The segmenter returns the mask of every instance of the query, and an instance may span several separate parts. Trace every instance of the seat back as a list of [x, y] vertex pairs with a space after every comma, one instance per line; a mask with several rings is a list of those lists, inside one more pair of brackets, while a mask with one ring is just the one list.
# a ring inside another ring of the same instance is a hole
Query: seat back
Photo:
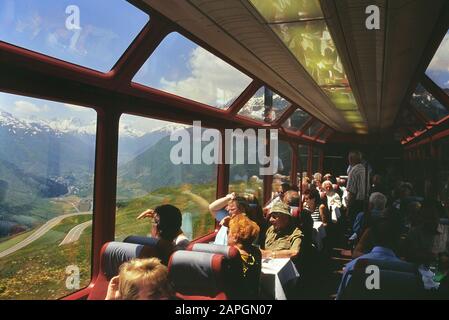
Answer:
[[232, 272], [241, 272], [242, 268], [242, 264], [241, 257], [240, 253], [236, 247], [232, 246], [220, 245], [204, 243], [196, 243], [188, 246], [187, 250], [191, 251], [200, 252], [223, 255], [224, 258], [222, 267], [224, 276], [227, 283], [234, 281], [233, 285], [237, 286], [240, 284], [235, 282], [235, 274]]
[[163, 240], [157, 238], [141, 236], [132, 235], [125, 238], [122, 242], [144, 245], [153, 248], [155, 251], [155, 257], [159, 258], [164, 265], [167, 265], [171, 254], [173, 253], [175, 249], [173, 244]]
[[177, 297], [186, 300], [225, 300], [230, 298], [230, 294], [232, 287], [231, 283], [237, 283], [233, 277], [238, 278], [242, 271], [230, 268], [224, 255], [215, 253], [180, 250], [171, 255], [169, 266], [169, 272], [170, 278], [174, 286]]
[[240, 254], [237, 248], [230, 246], [220, 245], [205, 243], [193, 243], [193, 244], [188, 245], [187, 250], [191, 251], [202, 252], [208, 253], [221, 254], [227, 259], [238, 259], [240, 258]]
[[103, 245], [100, 254], [101, 257], [100, 262], [100, 268], [99, 273], [95, 281], [92, 289], [88, 296], [88, 300], [104, 300], [106, 296], [108, 286], [110, 279], [118, 274], [120, 266], [125, 262], [135, 258], [142, 258], [155, 257], [157, 253], [154, 248], [142, 245], [136, 244], [117, 242], [108, 242]]
[[[368, 299], [389, 299], [391, 300], [418, 299], [422, 297], [424, 287], [423, 286], [422, 279], [416, 266], [410, 263], [367, 259], [359, 259], [354, 267], [351, 278], [342, 295], [342, 299], [357, 299], [361, 300]], [[377, 275], [373, 268], [368, 268], [371, 266], [377, 267], [379, 271]]]
[[132, 235], [127, 237], [122, 241], [126, 243], [131, 243], [145, 245], [151, 247], [156, 247], [159, 241], [159, 238], [140, 236]]

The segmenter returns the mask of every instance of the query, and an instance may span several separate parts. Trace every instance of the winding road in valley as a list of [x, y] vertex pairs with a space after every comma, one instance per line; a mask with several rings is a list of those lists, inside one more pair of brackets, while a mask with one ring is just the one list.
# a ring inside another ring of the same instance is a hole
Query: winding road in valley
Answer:
[[[25, 239], [0, 253], [0, 258], [7, 256], [27, 246], [40, 238], [44, 235], [63, 220], [67, 218], [82, 215], [92, 215], [92, 212], [77, 212], [75, 213], [65, 214], [54, 218], [48, 221], [43, 225], [36, 230], [35, 232]], [[88, 227], [88, 222], [92, 224], [91, 220], [84, 223], [78, 225], [70, 230], [66, 237], [60, 245], [72, 242], [77, 240], [85, 228]], [[70, 239], [66, 240], [71, 233]], [[72, 241], [67, 242], [72, 239]], [[66, 243], [63, 242], [66, 241]]]
[[90, 220], [76, 226], [70, 230], [64, 239], [59, 245], [59, 246], [69, 244], [74, 242], [78, 240], [81, 235], [86, 228], [92, 225], [92, 220]]

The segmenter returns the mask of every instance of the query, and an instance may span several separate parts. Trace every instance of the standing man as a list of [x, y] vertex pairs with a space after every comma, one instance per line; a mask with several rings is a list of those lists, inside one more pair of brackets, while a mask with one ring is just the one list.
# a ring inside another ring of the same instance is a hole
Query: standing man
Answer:
[[369, 191], [369, 187], [366, 182], [369, 181], [369, 173], [367, 178], [365, 167], [362, 163], [362, 154], [358, 151], [351, 151], [348, 156], [348, 159], [350, 167], [347, 184], [347, 197], [346, 201], [348, 210], [348, 215], [351, 226], [355, 219], [356, 215], [364, 210], [364, 202], [365, 198]]

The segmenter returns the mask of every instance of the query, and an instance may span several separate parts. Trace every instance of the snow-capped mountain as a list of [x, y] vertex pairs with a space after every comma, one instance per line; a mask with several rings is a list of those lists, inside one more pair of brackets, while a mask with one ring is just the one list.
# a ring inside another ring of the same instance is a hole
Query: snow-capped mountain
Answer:
[[[19, 129], [23, 135], [35, 135], [41, 132], [53, 133], [57, 135], [66, 134], [96, 135], [96, 120], [89, 123], [84, 123], [78, 118], [72, 117], [64, 119], [55, 118], [50, 120], [46, 120], [34, 118], [24, 119], [19, 119], [10, 113], [0, 110], [0, 127], [7, 127], [12, 134], [16, 134]], [[140, 138], [146, 135], [156, 132], [163, 134], [170, 134], [180, 129], [187, 128], [189, 125], [177, 124], [172, 124], [146, 131], [147, 132], [142, 131], [124, 123], [120, 123], [120, 137], [136, 138]]]
[[[251, 98], [239, 112], [239, 114], [253, 119], [259, 120], [263, 120], [265, 117], [265, 102], [264, 95], [259, 95]], [[277, 95], [273, 95], [273, 109], [277, 118], [285, 109], [289, 105], [288, 101], [284, 99]]]
[[10, 133], [15, 134], [30, 135], [36, 135], [40, 133], [51, 133], [56, 135], [69, 134], [81, 134], [94, 135], [96, 132], [96, 123], [84, 124], [77, 118], [59, 119], [44, 120], [35, 118], [25, 119], [19, 119], [10, 113], [0, 110], [0, 127], [7, 128]]

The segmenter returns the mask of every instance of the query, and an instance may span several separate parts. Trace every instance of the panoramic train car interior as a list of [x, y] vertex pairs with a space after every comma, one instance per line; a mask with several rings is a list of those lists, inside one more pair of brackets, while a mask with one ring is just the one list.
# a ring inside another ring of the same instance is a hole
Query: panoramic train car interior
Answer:
[[[157, 257], [155, 269], [168, 276], [170, 296], [179, 299], [309, 299], [448, 298], [449, 208], [449, 2], [445, 0], [103, 0], [22, 0], [0, 0], [0, 300], [23, 299], [104, 299], [110, 297], [111, 283], [127, 271], [119, 265], [131, 259]], [[165, 204], [180, 208], [179, 225], [188, 246], [175, 251], [160, 231], [164, 223], [157, 208]], [[231, 202], [246, 198], [246, 218], [257, 230], [256, 245], [246, 250], [243, 238], [235, 237]], [[280, 246], [290, 244], [279, 252], [268, 247], [280, 234], [276, 226], [286, 215], [293, 231]], [[381, 289], [361, 288], [368, 281], [364, 266], [374, 264], [382, 282]], [[257, 294], [244, 288], [247, 268], [252, 270], [259, 266]], [[245, 252], [257, 248], [256, 263], [247, 263]], [[308, 233], [303, 212], [310, 210], [313, 226]], [[393, 261], [377, 264], [375, 257], [387, 253]], [[218, 215], [225, 206], [232, 218]], [[278, 152], [269, 164], [266, 157], [274, 152]], [[350, 277], [345, 265], [352, 262]], [[157, 287], [158, 297], [167, 292]], [[220, 209], [215, 201], [225, 199]], [[286, 194], [297, 200], [288, 203]], [[295, 231], [302, 235], [293, 241]]]

